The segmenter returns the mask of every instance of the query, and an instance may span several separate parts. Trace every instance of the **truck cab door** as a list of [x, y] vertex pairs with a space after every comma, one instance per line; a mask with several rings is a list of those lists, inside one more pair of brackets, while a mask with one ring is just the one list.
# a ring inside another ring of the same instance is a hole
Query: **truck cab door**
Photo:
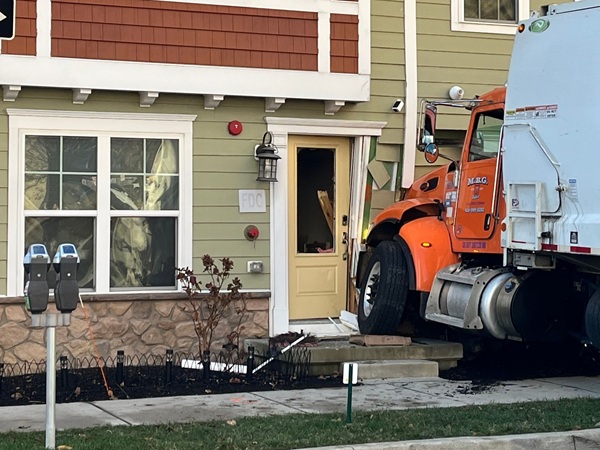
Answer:
[[474, 114], [471, 119], [470, 133], [466, 137], [465, 146], [461, 159], [460, 177], [453, 231], [455, 239], [459, 241], [457, 251], [481, 250], [485, 251], [487, 245], [483, 242], [491, 238], [495, 230], [497, 213], [499, 201], [498, 197], [501, 183], [499, 179], [498, 155], [503, 121], [503, 109], [492, 109]]

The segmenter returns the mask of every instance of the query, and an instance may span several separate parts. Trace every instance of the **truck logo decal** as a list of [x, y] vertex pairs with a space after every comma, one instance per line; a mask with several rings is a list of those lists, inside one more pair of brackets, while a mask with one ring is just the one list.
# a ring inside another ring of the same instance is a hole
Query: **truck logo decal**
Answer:
[[467, 186], [478, 185], [488, 185], [488, 178], [485, 176], [481, 177], [472, 177], [468, 178], [468, 181]]

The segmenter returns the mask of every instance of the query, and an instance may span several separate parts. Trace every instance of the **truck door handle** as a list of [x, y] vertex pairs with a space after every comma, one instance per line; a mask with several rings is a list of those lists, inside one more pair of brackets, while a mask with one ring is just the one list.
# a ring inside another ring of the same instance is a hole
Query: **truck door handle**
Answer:
[[490, 229], [492, 215], [488, 213], [488, 214], [485, 215], [484, 222], [484, 230], [487, 231]]

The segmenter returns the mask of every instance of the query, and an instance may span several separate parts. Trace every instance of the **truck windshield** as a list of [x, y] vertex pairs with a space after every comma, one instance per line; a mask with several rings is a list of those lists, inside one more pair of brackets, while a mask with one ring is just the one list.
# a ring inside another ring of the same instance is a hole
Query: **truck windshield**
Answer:
[[496, 157], [498, 153], [501, 130], [503, 122], [503, 110], [493, 110], [484, 112], [477, 115], [469, 149], [469, 161], [474, 161]]

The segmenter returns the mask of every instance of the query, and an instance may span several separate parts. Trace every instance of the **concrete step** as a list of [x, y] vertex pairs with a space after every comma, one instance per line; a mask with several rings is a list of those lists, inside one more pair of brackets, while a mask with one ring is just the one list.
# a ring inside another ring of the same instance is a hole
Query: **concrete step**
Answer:
[[[362, 361], [383, 361], [426, 360], [436, 362], [439, 370], [445, 370], [456, 366], [457, 362], [463, 355], [462, 345], [458, 343], [427, 339], [414, 339], [411, 345], [405, 346], [359, 346], [348, 343], [348, 339], [340, 339], [336, 340], [320, 340], [317, 346], [306, 348], [310, 353], [311, 362], [310, 375], [332, 375], [340, 372], [340, 363]], [[256, 352], [260, 354], [266, 354], [268, 350], [268, 339], [246, 339], [245, 344], [246, 348], [250, 345], [254, 346]], [[281, 358], [285, 360], [285, 353]]]
[[[437, 377], [439, 374], [439, 367], [437, 362], [428, 360], [412, 360], [383, 360], [355, 361], [358, 365], [358, 378], [364, 380], [368, 379], [391, 378], [408, 378]], [[343, 373], [343, 362], [340, 365], [340, 373]]]

